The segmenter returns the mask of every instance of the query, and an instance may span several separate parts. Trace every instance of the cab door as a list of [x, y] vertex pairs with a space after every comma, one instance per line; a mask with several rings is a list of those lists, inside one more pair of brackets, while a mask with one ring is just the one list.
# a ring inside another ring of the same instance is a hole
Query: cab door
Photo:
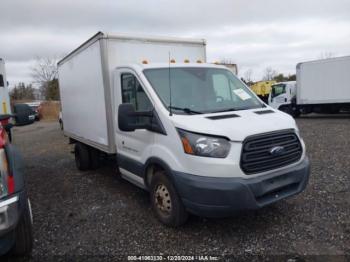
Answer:
[[[134, 71], [127, 69], [118, 69], [115, 74], [114, 81], [116, 88], [115, 92], [116, 96], [116, 134], [117, 158], [119, 170], [124, 178], [137, 185], [143, 187], [143, 167], [146, 161], [151, 154], [151, 147], [154, 142], [155, 133], [146, 129], [139, 129], [129, 132], [121, 131], [118, 126], [118, 106], [123, 103], [129, 103], [133, 105], [136, 112], [153, 111], [153, 105], [151, 100], [146, 92], [144, 87]], [[151, 117], [139, 117], [135, 120], [141, 124], [147, 121], [151, 121]]]
[[269, 104], [272, 108], [279, 109], [282, 105], [291, 103], [288, 100], [288, 96], [286, 92], [286, 84], [280, 83], [281, 84], [276, 84], [271, 87], [271, 90], [269, 98]]

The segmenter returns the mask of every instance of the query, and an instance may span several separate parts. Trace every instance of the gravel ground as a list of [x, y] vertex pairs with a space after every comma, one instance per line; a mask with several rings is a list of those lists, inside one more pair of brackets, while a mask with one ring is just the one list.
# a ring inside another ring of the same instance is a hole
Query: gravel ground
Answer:
[[[39, 122], [32, 125], [14, 128], [14, 142], [20, 149], [26, 162], [28, 190], [31, 199], [34, 219], [34, 236], [35, 240], [32, 260], [41, 260], [52, 257], [59, 259], [86, 257], [103, 258], [127, 259], [126, 255], [219, 255], [234, 255], [244, 257], [283, 255], [290, 257], [309, 255], [350, 255], [350, 116], [346, 115], [330, 116], [313, 116], [301, 118], [297, 121], [306, 144], [312, 167], [312, 173], [307, 189], [301, 194], [258, 211], [223, 219], [208, 219], [191, 216], [187, 224], [179, 229], [168, 228], [160, 224], [152, 214], [147, 193], [125, 181], [118, 180], [112, 164], [106, 163], [104, 167], [96, 171], [80, 172], [75, 168], [73, 149], [59, 129], [58, 123], [48, 122]], [[346, 261], [345, 256], [337, 261]]]

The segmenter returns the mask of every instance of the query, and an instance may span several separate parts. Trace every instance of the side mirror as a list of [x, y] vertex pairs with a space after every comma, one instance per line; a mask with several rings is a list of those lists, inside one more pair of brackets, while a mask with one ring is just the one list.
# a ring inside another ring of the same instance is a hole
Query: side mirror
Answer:
[[135, 127], [136, 119], [133, 117], [132, 116], [135, 112], [135, 110], [132, 104], [120, 104], [118, 110], [118, 125], [120, 130], [128, 132], [135, 131]]
[[132, 104], [128, 103], [123, 103], [125, 104], [120, 104], [118, 110], [118, 126], [121, 131], [130, 132], [134, 131], [137, 129], [147, 129], [151, 128], [151, 124], [146, 124], [152, 122], [150, 121], [146, 121], [146, 123], [139, 123], [139, 118], [142, 117], [146, 117], [150, 119], [151, 121], [151, 119], [153, 115], [152, 111], [140, 112], [135, 112], [135, 110]]

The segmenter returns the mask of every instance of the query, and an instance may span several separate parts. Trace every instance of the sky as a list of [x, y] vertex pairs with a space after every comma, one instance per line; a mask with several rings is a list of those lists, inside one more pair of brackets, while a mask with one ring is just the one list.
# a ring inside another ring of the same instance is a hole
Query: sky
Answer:
[[0, 57], [6, 61], [7, 77], [11, 87], [19, 82], [32, 83], [31, 71], [36, 57], [53, 57], [60, 58], [71, 51], [98, 31], [133, 34], [202, 38], [207, 39], [207, 61], [212, 62], [224, 59], [237, 63], [240, 76], [245, 76], [247, 70], [251, 70], [253, 80], [260, 80], [266, 67], [270, 67], [278, 72], [286, 74], [294, 74], [297, 63], [321, 58], [327, 56], [337, 56], [350, 55], [350, 0], [344, 0], [195, 0], [84, 0], [0, 0]]

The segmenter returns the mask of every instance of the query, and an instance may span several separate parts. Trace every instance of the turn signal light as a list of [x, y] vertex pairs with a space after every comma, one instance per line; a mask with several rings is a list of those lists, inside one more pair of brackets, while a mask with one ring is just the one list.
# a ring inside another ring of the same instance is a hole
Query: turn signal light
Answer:
[[181, 139], [185, 153], [190, 154], [194, 154], [192, 147], [189, 141], [186, 137], [182, 137]]

